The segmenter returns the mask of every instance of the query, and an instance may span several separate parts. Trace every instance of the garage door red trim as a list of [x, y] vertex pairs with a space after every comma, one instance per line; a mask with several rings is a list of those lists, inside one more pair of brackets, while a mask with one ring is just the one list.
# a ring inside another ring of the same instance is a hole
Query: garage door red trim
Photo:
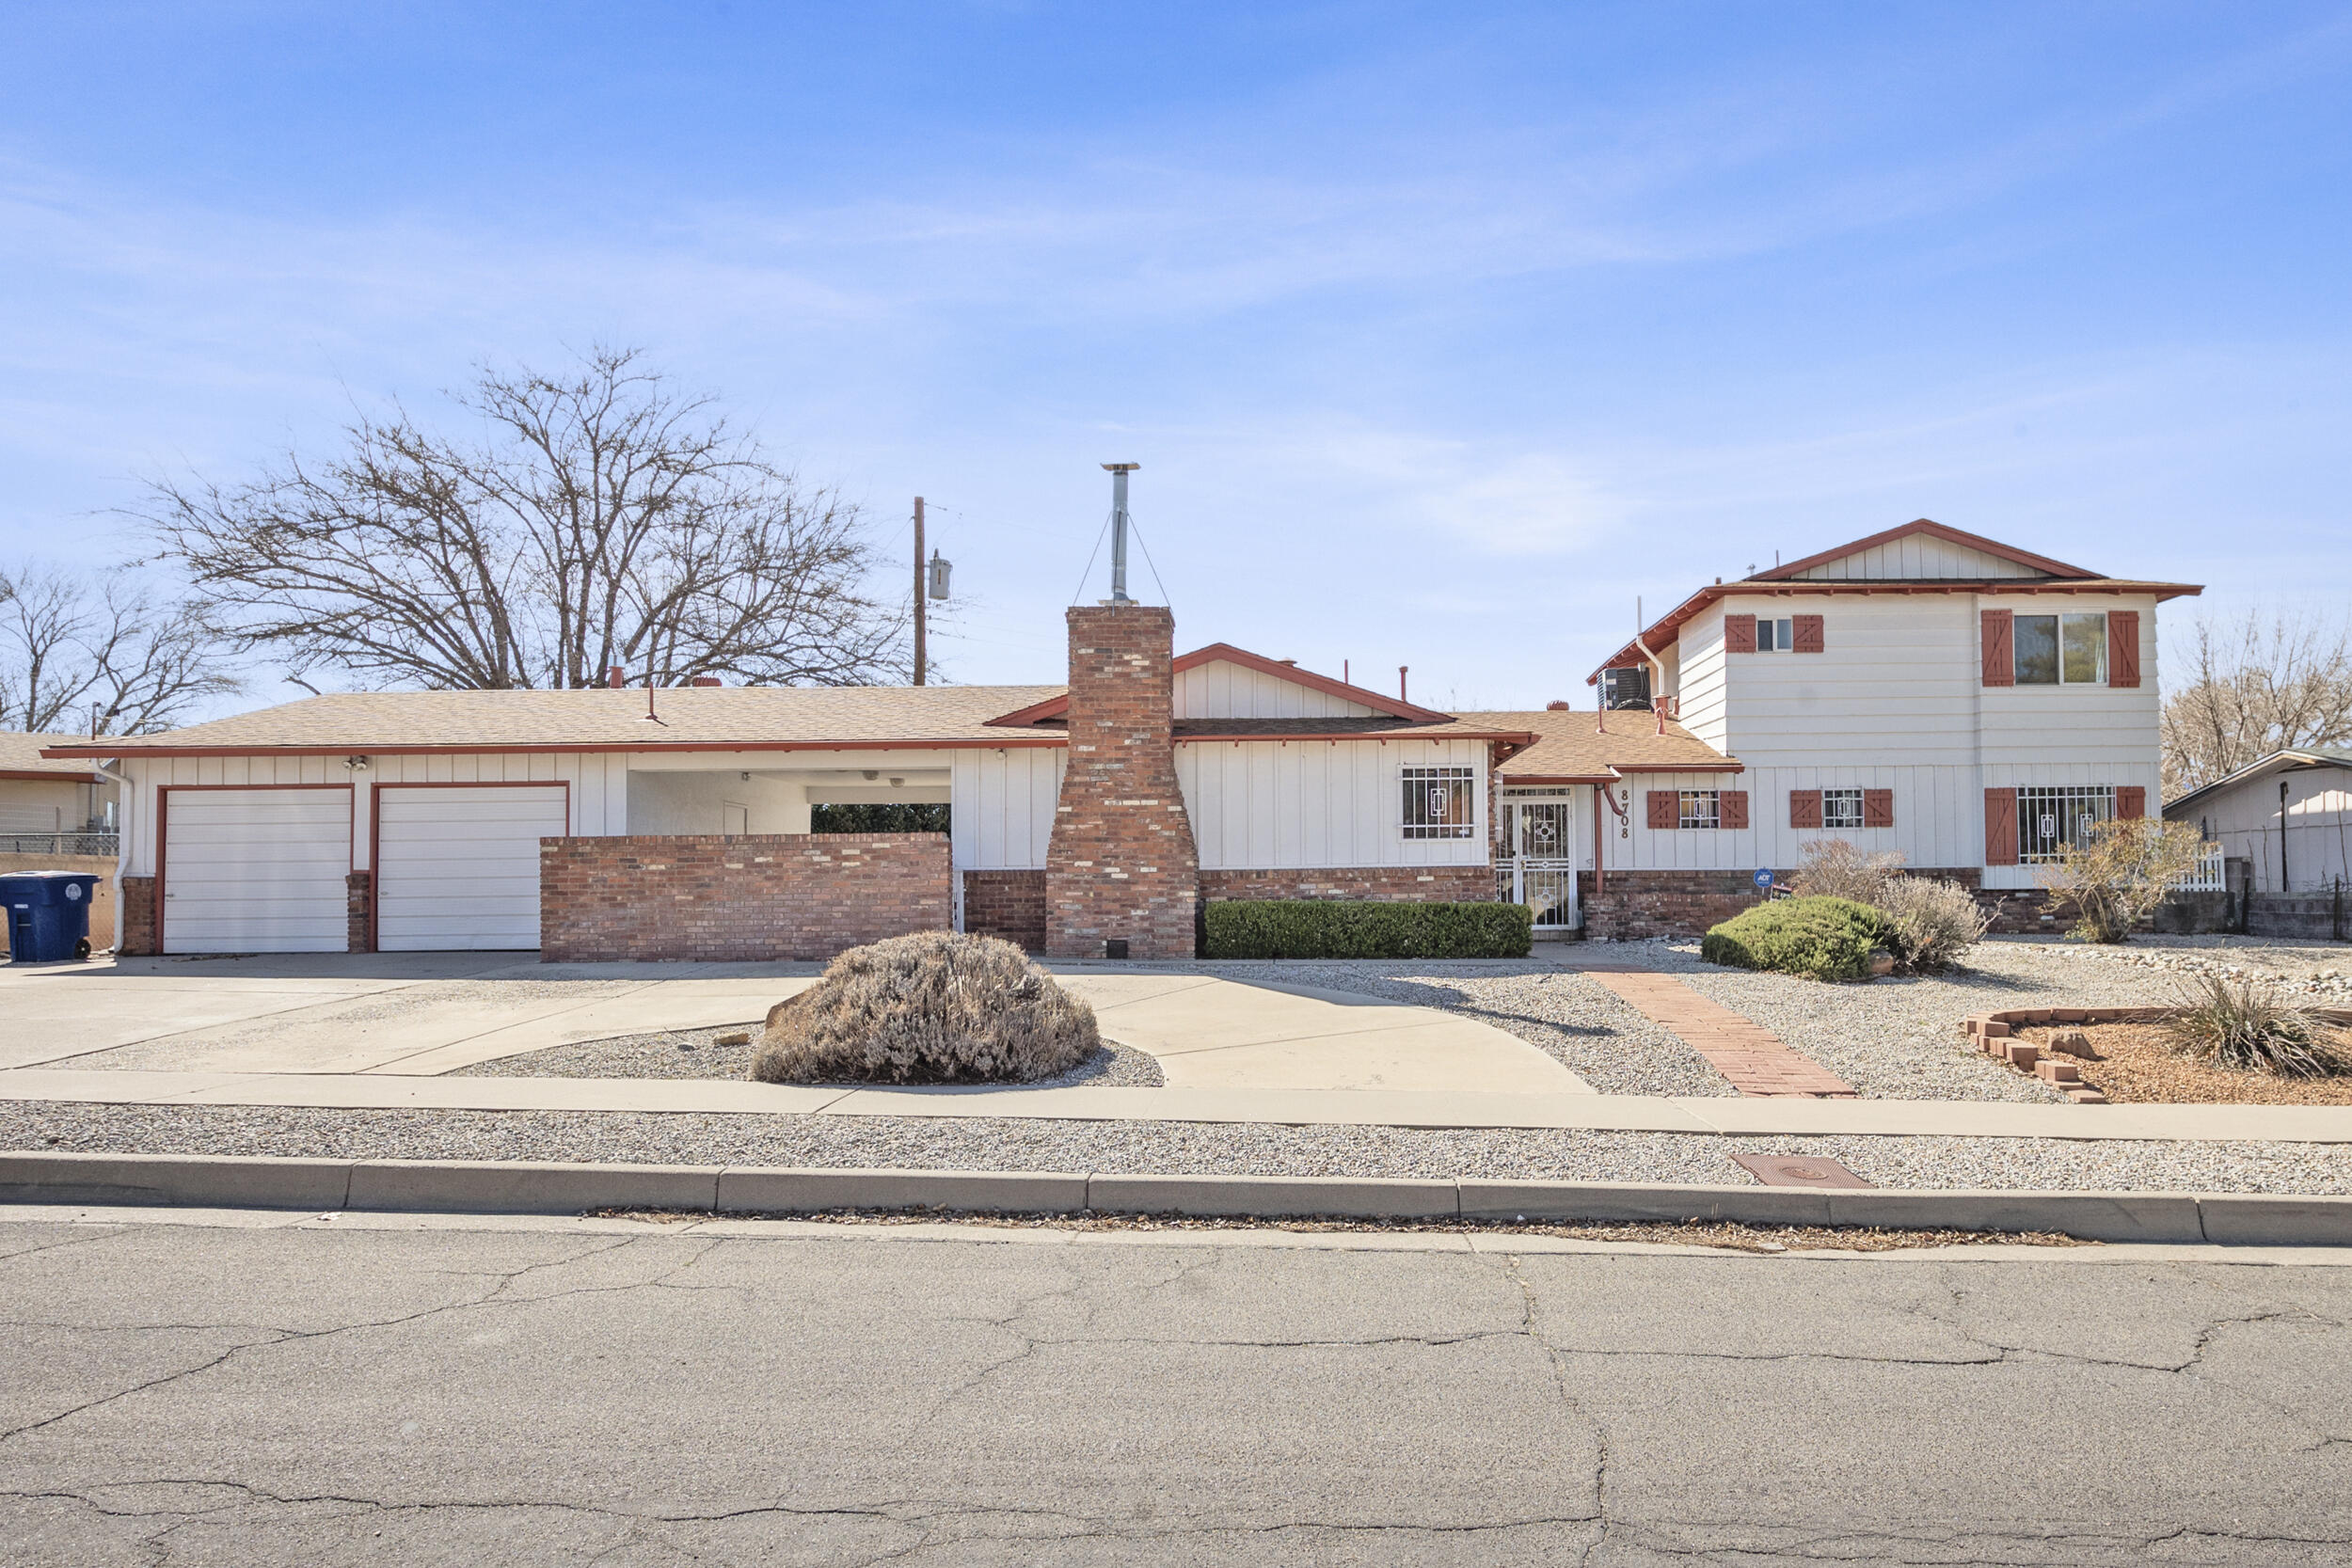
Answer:
[[478, 788], [560, 788], [564, 791], [565, 829], [568, 837], [574, 827], [570, 780], [564, 779], [539, 780], [447, 781], [378, 783], [372, 787], [370, 805], [369, 914], [366, 951], [377, 951], [382, 879], [380, 854], [381, 799], [384, 792], [390, 789]]
[[[239, 791], [352, 790], [352, 784], [178, 784], [157, 785], [153, 889], [154, 950], [160, 955], [167, 952], [165, 934], [167, 902], [168, 804], [172, 793]], [[350, 871], [354, 834], [350, 831], [348, 807], [346, 814], [346, 873]]]

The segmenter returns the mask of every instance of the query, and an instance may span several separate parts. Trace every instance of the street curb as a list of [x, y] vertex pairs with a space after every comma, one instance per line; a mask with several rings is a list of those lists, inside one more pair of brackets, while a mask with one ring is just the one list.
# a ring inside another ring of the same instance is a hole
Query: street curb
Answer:
[[603, 1208], [743, 1212], [870, 1209], [1033, 1213], [1103, 1212], [1248, 1218], [1324, 1215], [1371, 1219], [1626, 1223], [1699, 1221], [1898, 1228], [2060, 1232], [2100, 1242], [2286, 1245], [2352, 1245], [2352, 1196], [1986, 1190], [1808, 1189], [1655, 1183], [830, 1169], [437, 1161], [339, 1161], [258, 1157], [0, 1151], [0, 1203], [564, 1214]]

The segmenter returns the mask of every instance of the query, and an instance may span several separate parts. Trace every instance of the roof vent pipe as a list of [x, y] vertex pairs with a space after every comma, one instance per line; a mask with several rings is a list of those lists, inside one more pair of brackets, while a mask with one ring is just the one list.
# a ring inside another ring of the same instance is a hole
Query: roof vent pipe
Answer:
[[607, 673], [607, 684], [610, 689], [619, 689], [626, 687], [628, 676], [626, 669], [619, 666], [611, 666]]
[[1409, 667], [1405, 665], [1399, 665], [1399, 699], [1401, 704], [1408, 702], [1406, 691], [1407, 675]]
[[1665, 693], [1666, 678], [1662, 660], [1646, 645], [1642, 599], [1637, 595], [1637, 627], [1633, 644], [1652, 667], [1653, 674], [1651, 705], [1656, 714], [1658, 734], [1663, 735], [1669, 699]]
[[1127, 499], [1129, 473], [1140, 467], [1138, 463], [1113, 463], [1101, 466], [1113, 475], [1113, 507], [1112, 527], [1113, 538], [1111, 603], [1123, 604], [1132, 602], [1126, 591], [1127, 539], [1130, 519]]

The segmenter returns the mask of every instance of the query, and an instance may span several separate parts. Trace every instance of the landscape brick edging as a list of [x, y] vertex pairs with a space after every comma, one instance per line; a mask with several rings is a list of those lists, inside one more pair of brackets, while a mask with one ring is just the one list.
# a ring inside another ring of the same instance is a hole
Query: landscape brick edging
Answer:
[[[2180, 1007], [2166, 1006], [2055, 1006], [2006, 1009], [1973, 1015], [1962, 1020], [1959, 1033], [1979, 1050], [2021, 1070], [2034, 1073], [2078, 1103], [2100, 1104], [2107, 1102], [2103, 1093], [2080, 1083], [2076, 1067], [2045, 1055], [2038, 1046], [2013, 1037], [2020, 1028], [2121, 1023], [2156, 1022], [2179, 1015]], [[2338, 1026], [2352, 1026], [2352, 1009], [2312, 1009], [2313, 1016]]]
[[1073, 1213], [1087, 1212], [1243, 1218], [1337, 1215], [1364, 1218], [1620, 1223], [1711, 1221], [1751, 1224], [2012, 1231], [2052, 1230], [2095, 1241], [2267, 1245], [2352, 1245], [2352, 1197], [2191, 1193], [1858, 1189], [1833, 1190], [1654, 1183], [1406, 1180], [577, 1164], [510, 1162], [357, 1161], [30, 1151], [0, 1153], [0, 1202], [95, 1206], [183, 1206], [364, 1212], [569, 1214], [602, 1208], [726, 1212], [932, 1209], [951, 1212]]

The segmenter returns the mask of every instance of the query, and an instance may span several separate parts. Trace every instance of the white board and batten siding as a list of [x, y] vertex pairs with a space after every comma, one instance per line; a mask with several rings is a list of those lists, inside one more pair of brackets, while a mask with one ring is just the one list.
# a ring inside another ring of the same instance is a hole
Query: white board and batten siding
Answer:
[[174, 789], [168, 798], [161, 919], [163, 951], [175, 954], [343, 951], [347, 943], [347, 882], [353, 841], [350, 789], [331, 786]]
[[951, 769], [952, 864], [959, 870], [1042, 869], [1067, 758], [1062, 747], [960, 749], [946, 753]]
[[2048, 573], [2026, 563], [1929, 534], [1911, 534], [1821, 563], [1802, 572], [1798, 580], [1845, 580], [1932, 579], [1960, 580], [2044, 578]]
[[376, 943], [382, 951], [529, 950], [540, 945], [540, 839], [568, 834], [568, 786], [563, 782], [459, 784], [381, 784], [375, 788]]
[[[1179, 744], [1175, 757], [1202, 869], [1222, 870], [1483, 864], [1487, 861], [1487, 745], [1484, 741], [1396, 739], [1385, 744], [1375, 740], [1265, 742], [1197, 741]], [[1403, 830], [1402, 769], [1407, 767], [1471, 768], [1477, 820], [1469, 837], [1407, 840]]]
[[1176, 673], [1173, 678], [1173, 714], [1177, 720], [1374, 717], [1377, 710], [1343, 697], [1226, 660], [1216, 659]]

